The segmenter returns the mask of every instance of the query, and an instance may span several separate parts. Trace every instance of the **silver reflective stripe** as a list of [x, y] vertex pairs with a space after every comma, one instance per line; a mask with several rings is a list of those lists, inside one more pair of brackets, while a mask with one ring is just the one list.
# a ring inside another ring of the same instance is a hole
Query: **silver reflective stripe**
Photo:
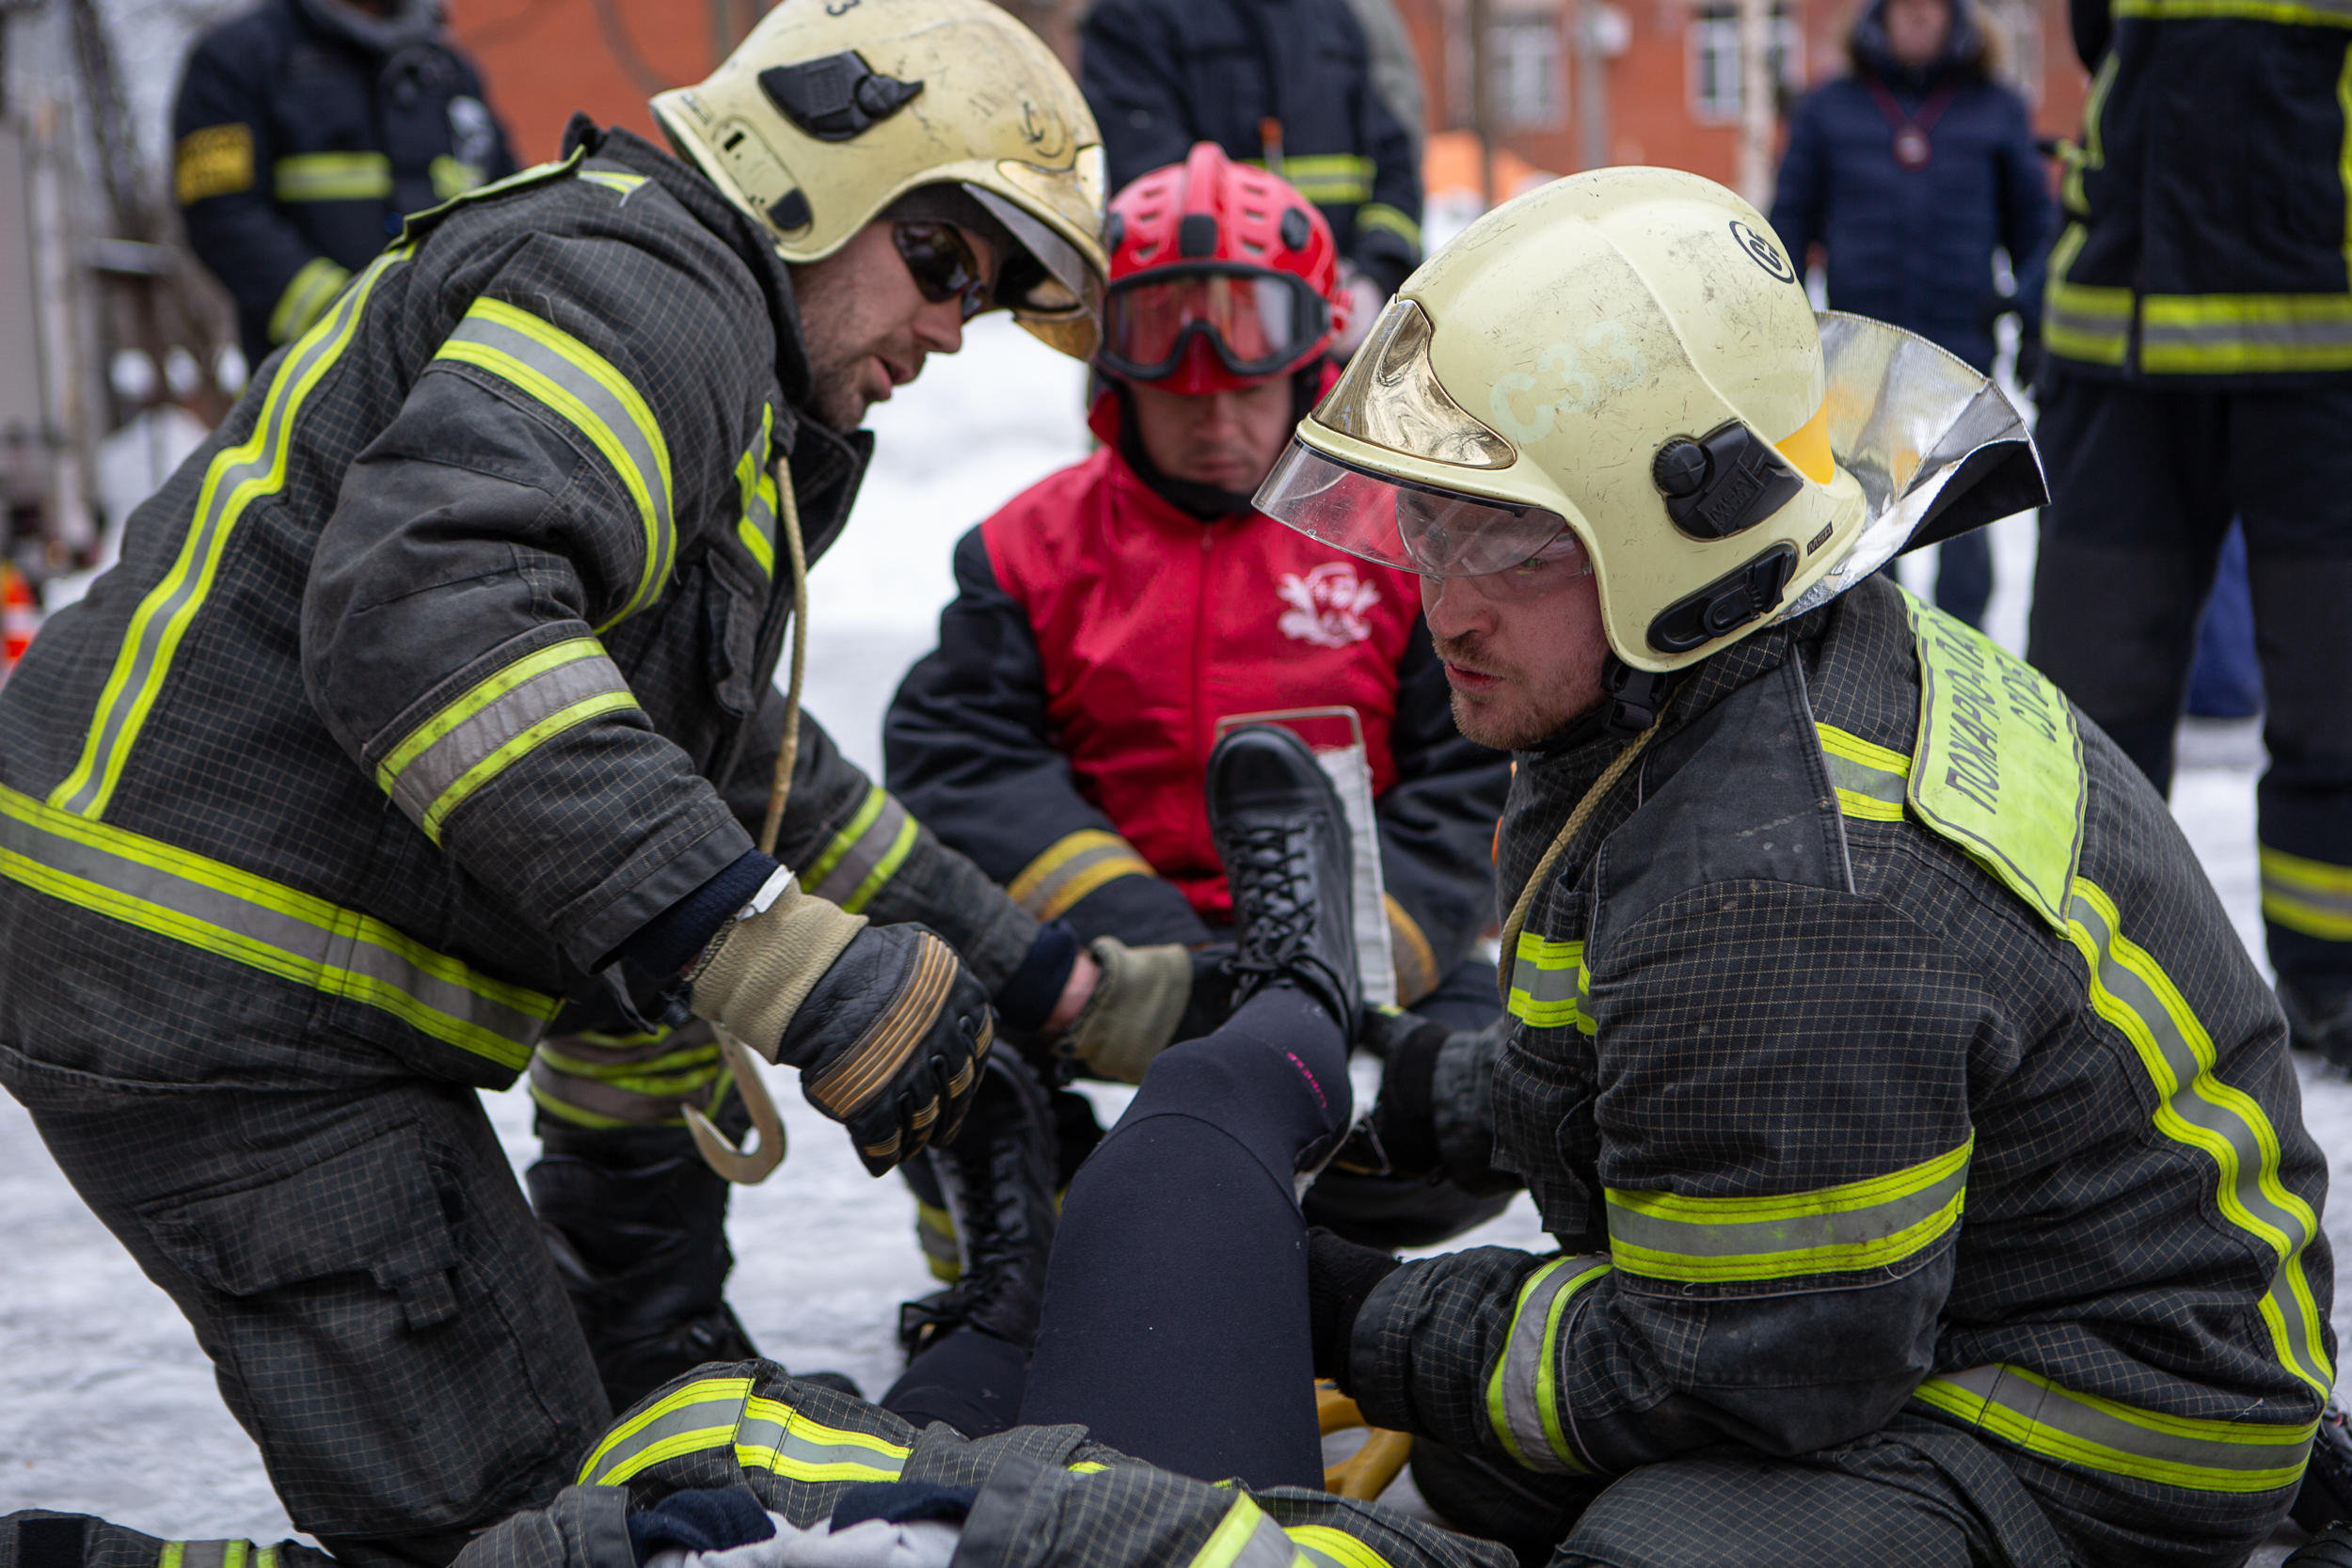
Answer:
[[[2163, 1098], [2156, 1117], [2157, 1131], [2213, 1158], [2223, 1178], [2216, 1196], [2224, 1219], [2253, 1235], [2278, 1258], [2263, 1299], [2263, 1312], [2285, 1366], [2323, 1393], [2333, 1385], [2333, 1372], [2321, 1343], [2315, 1307], [2301, 1274], [2301, 1256], [2313, 1238], [2314, 1215], [2277, 1186], [2278, 1139], [2258, 1103], [2218, 1083], [2151, 978], [2164, 978], [2149, 955], [2123, 942], [2115, 928], [2112, 904], [2080, 877], [2069, 903], [2069, 918], [2094, 956], [2091, 980], [2094, 1007], [2102, 991], [2129, 1014], [2137, 1030], [2113, 1018], [2111, 1008], [2098, 1008], [2130, 1037]], [[2159, 1061], [2169, 1085], [2153, 1070]]]
[[1553, 942], [1533, 931], [1521, 933], [1515, 953], [1507, 1011], [1535, 1028], [1574, 1026], [1589, 1034], [1595, 1032], [1581, 1005], [1586, 986], [1582, 941]]
[[1262, 1514], [1232, 1563], [1232, 1568], [1288, 1568], [1300, 1554], [1296, 1546], [1274, 1520]]
[[706, 1379], [691, 1384], [614, 1428], [590, 1455], [580, 1473], [579, 1485], [619, 1485], [644, 1468], [676, 1453], [703, 1451], [714, 1448], [732, 1447], [748, 1398], [752, 1381], [747, 1378]]
[[1833, 753], [1824, 753], [1833, 787], [1899, 807], [1905, 798], [1907, 779], [1904, 774], [1884, 771]]
[[2201, 1491], [2260, 1492], [2298, 1483], [2317, 1422], [2288, 1424], [2224, 1421], [2166, 1416], [2072, 1391], [2023, 1369], [1995, 1364], [1930, 1378], [1914, 1398], [1986, 1433], [2044, 1457], [2137, 1480]]
[[1572, 1452], [1557, 1403], [1561, 1402], [1551, 1360], [1558, 1344], [1559, 1319], [1567, 1305], [1565, 1298], [1611, 1270], [1608, 1258], [1587, 1256], [1559, 1259], [1545, 1265], [1520, 1292], [1505, 1345], [1488, 1387], [1488, 1417], [1518, 1463], [1530, 1469], [1553, 1474], [1585, 1474], [1589, 1470]]
[[787, 1405], [771, 1400], [753, 1399], [735, 1436], [735, 1455], [743, 1467], [765, 1469], [792, 1480], [806, 1481], [896, 1480], [903, 1471], [906, 1449], [879, 1440], [854, 1441], [863, 1434], [834, 1431], [815, 1423]]
[[[496, 673], [457, 700], [444, 714], [457, 720], [396, 770], [390, 792], [393, 800], [413, 821], [437, 826], [449, 808], [435, 808], [454, 786], [535, 727], [569, 714], [577, 723], [612, 710], [609, 705], [591, 705], [590, 699], [615, 693], [629, 700], [624, 705], [631, 713], [637, 710], [627, 680], [593, 639], [545, 652], [570, 654], [507, 685], [507, 672]], [[566, 723], [532, 737], [531, 750], [570, 726]], [[501, 761], [499, 771], [519, 758], [512, 754]]]
[[51, 797], [51, 803], [81, 816], [98, 816], [119, 777], [132, 740], [167, 671], [172, 651], [204, 600], [230, 531], [248, 507], [276, 496], [283, 487], [295, 421], [308, 396], [346, 349], [376, 280], [408, 256], [396, 249], [380, 257], [295, 343], [273, 374], [256, 428], [245, 442], [215, 453], [205, 479], [186, 538], [172, 568], [135, 611], [77, 768]]
[[[85, 822], [0, 787], [0, 874], [81, 907], [332, 994], [346, 996], [392, 1012], [422, 1032], [520, 1070], [556, 1007], [555, 999], [478, 976], [455, 960], [435, 954], [378, 920], [121, 830]], [[43, 821], [72, 826], [72, 832], [52, 831]]]

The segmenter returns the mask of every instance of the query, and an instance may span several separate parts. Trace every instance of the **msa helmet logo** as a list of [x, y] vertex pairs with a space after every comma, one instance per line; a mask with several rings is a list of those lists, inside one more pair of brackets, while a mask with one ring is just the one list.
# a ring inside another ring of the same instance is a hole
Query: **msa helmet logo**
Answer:
[[1284, 573], [1277, 591], [1286, 607], [1277, 623], [1279, 630], [1289, 638], [1321, 647], [1343, 648], [1371, 638], [1372, 628], [1363, 614], [1380, 601], [1376, 588], [1359, 578], [1352, 562], [1339, 562], [1317, 566], [1303, 575]]

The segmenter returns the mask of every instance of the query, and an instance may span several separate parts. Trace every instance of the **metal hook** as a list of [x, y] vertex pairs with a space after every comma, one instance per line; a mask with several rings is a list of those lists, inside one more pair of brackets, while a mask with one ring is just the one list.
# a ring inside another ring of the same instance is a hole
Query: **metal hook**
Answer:
[[698, 1110], [688, 1106], [683, 1114], [697, 1148], [709, 1166], [728, 1181], [750, 1186], [763, 1182], [783, 1161], [787, 1151], [787, 1137], [778, 1109], [769, 1093], [753, 1053], [725, 1029], [712, 1025], [723, 1060], [730, 1069], [751, 1118], [758, 1144], [748, 1152], [737, 1147]]

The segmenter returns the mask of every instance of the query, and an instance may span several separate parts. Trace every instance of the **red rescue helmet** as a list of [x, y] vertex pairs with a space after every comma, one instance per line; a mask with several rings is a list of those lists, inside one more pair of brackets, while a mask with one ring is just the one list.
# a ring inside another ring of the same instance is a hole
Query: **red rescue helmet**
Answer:
[[1110, 374], [1175, 393], [1198, 395], [1246, 388], [1301, 368], [1319, 356], [1350, 318], [1349, 296], [1339, 279], [1336, 246], [1326, 220], [1291, 184], [1265, 170], [1232, 163], [1216, 142], [1197, 143], [1184, 163], [1154, 170], [1128, 184], [1110, 203], [1105, 238], [1111, 260], [1100, 367]]

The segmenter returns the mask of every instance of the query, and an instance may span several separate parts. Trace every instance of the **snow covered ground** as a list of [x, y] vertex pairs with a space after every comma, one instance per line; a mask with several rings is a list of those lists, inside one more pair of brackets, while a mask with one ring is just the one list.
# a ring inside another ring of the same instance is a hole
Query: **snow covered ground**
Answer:
[[[255, 1448], [219, 1405], [208, 1365], [181, 1317], [83, 1207], [58, 1173], [20, 1107], [0, 1097], [0, 1511], [35, 1506], [91, 1512], [162, 1536], [279, 1538], [291, 1528], [266, 1484]], [[935, 614], [952, 593], [947, 553], [958, 535], [1025, 484], [1085, 451], [1081, 372], [994, 316], [976, 323], [967, 353], [931, 365], [921, 382], [875, 412], [881, 456], [846, 536], [814, 576], [809, 704], [855, 760], [879, 769], [879, 715], [905, 665], [930, 646]], [[912, 1240], [912, 1207], [897, 1182], [868, 1180], [835, 1129], [807, 1109], [786, 1074], [773, 1080], [792, 1145], [787, 1162], [765, 1187], [739, 1191], [730, 1230], [739, 1261], [730, 1296], [766, 1353], [797, 1369], [836, 1368], [878, 1392], [897, 1371], [890, 1330], [898, 1302], [931, 1288]], [[2174, 807], [2250, 949], [2261, 958], [2251, 807], [2259, 748], [2243, 727], [2218, 726], [2186, 735]], [[2344, 1180], [2352, 1168], [2352, 1083], [2304, 1064], [2307, 1120]], [[2033, 534], [2027, 519], [2011, 519], [1995, 537], [2003, 585], [1991, 617], [2004, 641], [2021, 642]], [[535, 1156], [528, 1099], [518, 1091], [485, 1099], [517, 1169]], [[1525, 1198], [1467, 1242], [1534, 1245], [1539, 1232]], [[2352, 1255], [2352, 1210], [2340, 1210], [2328, 1225], [2340, 1259]], [[1106, 1119], [1126, 1091], [1102, 1090]], [[2273, 1545], [2255, 1560], [2274, 1564], [2284, 1548]]]

